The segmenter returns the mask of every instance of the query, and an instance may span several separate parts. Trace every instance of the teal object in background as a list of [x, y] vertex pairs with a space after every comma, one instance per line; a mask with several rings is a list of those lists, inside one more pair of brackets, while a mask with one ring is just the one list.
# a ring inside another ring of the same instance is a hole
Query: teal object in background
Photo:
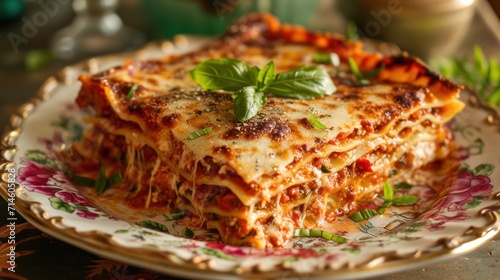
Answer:
[[24, 0], [0, 0], [0, 23], [2, 22], [6, 22], [15, 20], [20, 18], [24, 13], [25, 9], [25, 5]]
[[310, 23], [317, 11], [319, 0], [310, 0], [306, 1], [300, 0], [170, 0], [166, 1], [148, 0], [142, 1], [143, 9], [149, 28], [148, 35], [155, 39], [164, 38], [170, 38], [178, 34], [214, 35], [218, 35], [224, 32], [227, 27], [235, 20], [248, 13], [255, 12], [267, 12], [276, 16], [283, 22], [294, 24], [299, 24], [307, 27]]

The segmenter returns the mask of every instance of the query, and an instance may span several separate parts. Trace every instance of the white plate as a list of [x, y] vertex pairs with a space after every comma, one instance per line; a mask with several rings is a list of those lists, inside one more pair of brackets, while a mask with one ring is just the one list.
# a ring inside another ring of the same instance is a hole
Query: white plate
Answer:
[[[136, 53], [99, 57], [66, 68], [56, 77], [48, 79], [36, 97], [22, 107], [11, 119], [10, 125], [2, 143], [2, 171], [4, 175], [11, 166], [16, 165], [19, 185], [16, 189], [18, 211], [32, 224], [48, 234], [95, 254], [160, 272], [179, 276], [216, 279], [232, 279], [242, 277], [260, 277], [277, 278], [290, 277], [329, 278], [355, 278], [385, 274], [426, 264], [468, 252], [493, 238], [500, 228], [500, 170], [496, 169], [500, 156], [497, 146], [500, 141], [498, 127], [484, 121], [498, 122], [498, 118], [490, 114], [497, 112], [477, 102], [473, 105], [469, 102], [470, 97], [466, 92], [463, 97], [469, 104], [451, 124], [463, 157], [461, 172], [450, 177], [450, 185], [446, 192], [438, 194], [425, 185], [412, 187], [409, 192], [422, 198], [418, 207], [391, 207], [391, 213], [356, 224], [349, 220], [342, 221], [342, 229], [334, 234], [345, 236], [349, 241], [342, 244], [319, 238], [295, 238], [287, 248], [276, 250], [262, 250], [218, 244], [216, 234], [202, 230], [192, 231], [174, 219], [175, 215], [150, 210], [140, 211], [132, 210], [115, 198], [120, 194], [110, 189], [103, 195], [93, 198], [77, 187], [64, 173], [56, 152], [77, 137], [83, 128], [82, 118], [85, 114], [76, 107], [74, 100], [80, 86], [76, 79], [79, 73], [101, 71], [126, 59], [144, 59], [168, 53], [183, 52], [198, 47], [204, 40], [197, 38], [180, 37], [173, 43], [155, 43]], [[4, 181], [0, 193], [7, 199], [9, 192]]]

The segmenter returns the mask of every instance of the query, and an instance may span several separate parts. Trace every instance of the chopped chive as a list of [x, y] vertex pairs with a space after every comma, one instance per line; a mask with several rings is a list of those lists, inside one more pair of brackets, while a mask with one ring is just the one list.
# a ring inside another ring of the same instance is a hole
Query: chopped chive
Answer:
[[113, 174], [107, 179], [106, 185], [107, 183], [108, 187], [111, 186], [112, 186], [118, 183], [123, 180], [123, 174], [122, 176], [121, 172], [117, 172]]
[[331, 173], [331, 170], [330, 170], [323, 165], [321, 167], [321, 171], [324, 173]]
[[101, 166], [99, 172], [99, 173], [94, 186], [96, 194], [99, 195], [103, 193], [106, 189], [106, 180], [104, 166]]
[[139, 86], [138, 84], [134, 84], [130, 89], [126, 97], [129, 101], [132, 98], [136, 91]]
[[78, 185], [83, 186], [90, 187], [94, 187], [96, 183], [96, 182], [94, 179], [77, 175], [70, 171], [69, 171], [66, 173], [71, 180]]
[[391, 201], [384, 201], [384, 202], [381, 206], [377, 211], [377, 213], [381, 215], [385, 213], [386, 209], [392, 205], [394, 203]]
[[393, 205], [402, 206], [408, 206], [416, 204], [420, 199], [419, 197], [411, 195], [402, 195], [404, 196], [394, 197], [393, 202], [392, 200]]
[[313, 57], [313, 61], [316, 63], [323, 64], [331, 64], [336, 67], [338, 67], [340, 64], [340, 57], [335, 53], [315, 53]]
[[192, 230], [188, 228], [184, 228], [182, 232], [183, 237], [189, 238], [193, 238], [195, 235], [195, 234]]
[[378, 215], [378, 213], [376, 210], [372, 209], [364, 209], [360, 210], [351, 215], [349, 218], [355, 222], [357, 222], [368, 219], [374, 216]]
[[313, 126], [319, 129], [323, 130], [327, 128], [327, 127], [316, 118], [316, 117], [317, 116], [311, 115], [309, 119], [309, 120]]
[[207, 134], [212, 131], [212, 127], [206, 127], [202, 129], [197, 131], [192, 132], [188, 134], [188, 138], [192, 140]]
[[389, 177], [392, 177], [398, 174], [398, 173], [397, 169], [392, 169], [390, 172]]
[[364, 78], [360, 71], [358, 66], [353, 58], [350, 57], [348, 60], [351, 72], [355, 75], [356, 79], [359, 81], [363, 80]]
[[[173, 220], [177, 220], [182, 218], [188, 215], [189, 213], [188, 211], [184, 210], [178, 210], [178, 209], [170, 212], [170, 214]], [[167, 220], [168, 222], [168, 219]]]
[[347, 24], [346, 28], [346, 32], [345, 36], [348, 41], [354, 42], [359, 40], [359, 36], [356, 25], [354, 22], [350, 21]]
[[403, 182], [396, 184], [394, 187], [395, 191], [398, 191], [400, 189], [409, 189], [413, 186], [411, 184], [404, 182]]
[[313, 61], [317, 63], [323, 64], [327, 64], [331, 63], [331, 59], [329, 54], [323, 53], [315, 53], [313, 57]]
[[348, 239], [341, 236], [335, 235], [331, 233], [316, 229], [295, 229], [294, 232], [294, 236], [297, 237], [320, 237], [337, 242], [338, 243], [344, 243], [348, 241]]
[[387, 208], [392, 205], [393, 195], [393, 190], [390, 184], [386, 181], [384, 184], [384, 201], [383, 205], [376, 211], [381, 215], [384, 214]]
[[384, 68], [383, 64], [381, 67], [362, 73], [359, 68], [354, 59], [350, 57], [348, 60], [351, 72], [353, 73], [359, 83], [363, 85], [368, 85], [370, 82], [366, 79], [377, 75], [384, 69]]
[[384, 201], [392, 201], [393, 199], [393, 195], [394, 193], [392, 187], [388, 181], [387, 180], [384, 184], [383, 190], [384, 194]]

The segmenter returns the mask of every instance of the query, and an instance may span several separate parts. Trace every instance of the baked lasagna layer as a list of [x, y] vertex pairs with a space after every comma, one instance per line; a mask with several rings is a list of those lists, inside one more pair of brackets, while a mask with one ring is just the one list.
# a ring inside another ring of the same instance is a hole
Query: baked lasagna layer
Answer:
[[[361, 42], [351, 42], [338, 35], [314, 33], [299, 27], [283, 25], [269, 15], [251, 15], [233, 24], [224, 36], [193, 52], [146, 61], [131, 61], [98, 74], [81, 76], [82, 87], [76, 102], [81, 108], [92, 107], [96, 114], [87, 120], [93, 127], [86, 132], [83, 140], [74, 144], [66, 157], [82, 159], [69, 166], [75, 174], [95, 177], [103, 165], [108, 175], [119, 171], [126, 177], [123, 183], [133, 189], [128, 199], [136, 208], [163, 205], [188, 210], [200, 217], [204, 227], [218, 230], [224, 242], [260, 248], [279, 248], [292, 237], [293, 228], [313, 228], [354, 211], [357, 200], [375, 197], [386, 181], [393, 181], [433, 162], [447, 157], [453, 147], [451, 136], [444, 124], [465, 106], [458, 99], [460, 88], [432, 71], [418, 59], [407, 56], [385, 57], [378, 53], [363, 52]], [[256, 116], [245, 122], [240, 122], [234, 115], [231, 93], [222, 91], [204, 91], [187, 73], [205, 59], [234, 58], [253, 66], [262, 67], [273, 60], [279, 73], [303, 65], [317, 65], [326, 69], [337, 88], [335, 93], [320, 98], [305, 100], [270, 97]], [[354, 61], [363, 72], [377, 70], [375, 75], [360, 82], [351, 70], [348, 60]], [[317, 63], [315, 54], [336, 54], [341, 63]], [[212, 129], [208, 134], [191, 140], [187, 135], [208, 127]], [[312, 114], [328, 129], [318, 129], [309, 120]], [[127, 96], [132, 87], [136, 88], [133, 97]]]

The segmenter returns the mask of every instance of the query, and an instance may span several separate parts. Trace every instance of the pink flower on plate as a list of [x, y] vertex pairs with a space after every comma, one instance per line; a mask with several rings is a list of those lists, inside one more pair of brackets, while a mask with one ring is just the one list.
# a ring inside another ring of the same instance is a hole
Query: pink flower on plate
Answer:
[[245, 251], [242, 247], [218, 243], [207, 242], [205, 246], [213, 249], [217, 249], [228, 255], [236, 257], [241, 257], [250, 255], [249, 253]]
[[76, 215], [77, 215], [83, 218], [90, 219], [94, 220], [95, 219], [99, 217], [99, 214], [94, 213], [89, 211], [83, 210], [78, 210], [80, 209], [76, 210]]
[[47, 157], [53, 160], [57, 159], [59, 158], [59, 154], [58, 152], [61, 146], [64, 142], [61, 132], [55, 132], [53, 135], [52, 139], [46, 138], [39, 138], [37, 141], [45, 146], [45, 153]]
[[67, 203], [72, 203], [83, 206], [88, 207], [92, 207], [94, 206], [89, 203], [82, 197], [76, 193], [65, 191], [60, 190], [54, 194], [54, 196], [59, 198], [63, 201]]
[[63, 172], [48, 165], [38, 163], [30, 160], [22, 159], [22, 163], [24, 166], [19, 169], [19, 179], [23, 187], [29, 191], [43, 194], [49, 196], [54, 196], [59, 198], [66, 203], [72, 203], [87, 207], [92, 207], [94, 206], [87, 202], [85, 198], [80, 195], [77, 188], [71, 180]]
[[32, 191], [37, 187], [43, 186], [47, 186], [49, 180], [53, 177], [57, 170], [47, 165], [35, 162], [30, 160], [22, 159], [21, 162], [24, 166], [24, 167], [19, 168], [19, 179], [22, 184], [27, 190]]
[[431, 222], [426, 227], [432, 231], [444, 229], [446, 223], [466, 220], [470, 217], [466, 212], [467, 205], [471, 203], [476, 202], [480, 199], [483, 200], [488, 198], [493, 188], [488, 177], [483, 175], [474, 175], [470, 172], [461, 172], [453, 181], [447, 193], [437, 206], [423, 214], [419, 219], [422, 220], [427, 220]]
[[450, 188], [448, 194], [440, 204], [439, 207], [441, 211], [446, 210], [450, 212], [455, 212], [462, 208], [466, 205], [473, 202], [476, 199], [474, 198], [479, 196], [484, 198], [489, 196], [493, 188], [488, 177], [481, 175], [475, 176], [469, 172], [461, 172], [455, 180], [453, 184]]

